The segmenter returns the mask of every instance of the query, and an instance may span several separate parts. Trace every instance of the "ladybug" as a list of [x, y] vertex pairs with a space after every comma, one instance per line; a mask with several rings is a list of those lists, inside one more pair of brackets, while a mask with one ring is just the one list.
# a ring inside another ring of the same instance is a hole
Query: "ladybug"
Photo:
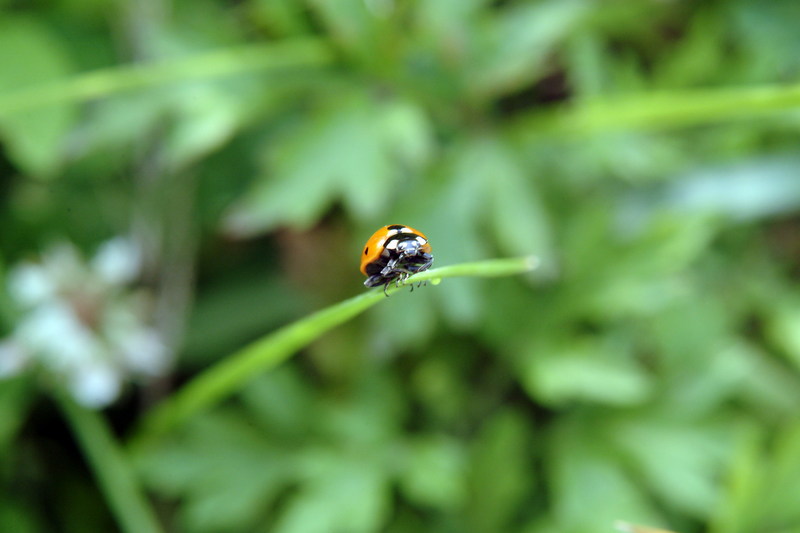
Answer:
[[426, 236], [419, 231], [406, 225], [387, 225], [376, 231], [368, 240], [363, 250], [360, 269], [362, 273], [368, 277], [364, 283], [366, 287], [384, 286], [384, 293], [391, 282], [398, 284], [403, 282], [411, 275], [428, 269], [434, 263], [430, 245]]

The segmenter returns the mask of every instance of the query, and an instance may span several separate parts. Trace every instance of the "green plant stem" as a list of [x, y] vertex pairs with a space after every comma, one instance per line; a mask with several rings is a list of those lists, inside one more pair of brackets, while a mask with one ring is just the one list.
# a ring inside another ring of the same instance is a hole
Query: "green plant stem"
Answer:
[[137, 480], [132, 467], [102, 416], [98, 413], [80, 406], [64, 394], [58, 394], [57, 401], [69, 424], [117, 520], [121, 530], [127, 533], [159, 533], [163, 531], [155, 517]]
[[[539, 259], [533, 255], [519, 258], [488, 260], [447, 266], [429, 270], [415, 275], [408, 279], [408, 283], [435, 280], [450, 277], [500, 277], [514, 275], [534, 270], [539, 264]], [[391, 289], [390, 293], [399, 289]]]
[[247, 72], [277, 69], [318, 67], [330, 64], [334, 55], [320, 41], [311, 39], [299, 39], [275, 44], [263, 44], [231, 48], [179, 59], [122, 66], [94, 71], [32, 87], [27, 87], [0, 94], [0, 116], [55, 104], [80, 102], [113, 95], [121, 92], [152, 87], [191, 80], [228, 76]]
[[[144, 445], [204, 408], [213, 404], [232, 394], [257, 374], [273, 367], [288, 358], [298, 350], [332, 328], [347, 321], [385, 298], [383, 289], [379, 288], [356, 296], [312, 314], [258, 340], [227, 357], [202, 373], [146, 415], [132, 441], [132, 447], [137, 448]], [[492, 260], [449, 266], [430, 270], [411, 277], [407, 283], [459, 276], [490, 277], [514, 275], [529, 271], [536, 267], [536, 259], [531, 257]], [[392, 286], [386, 291], [390, 294], [403, 288]]]
[[768, 86], [732, 89], [689, 90], [664, 93], [653, 93], [575, 103], [552, 111], [524, 115], [514, 121], [510, 129], [528, 141], [551, 136], [580, 136], [629, 129], [664, 129], [691, 126], [741, 118], [751, 118], [773, 114], [790, 109], [800, 109], [800, 84], [780, 86]]

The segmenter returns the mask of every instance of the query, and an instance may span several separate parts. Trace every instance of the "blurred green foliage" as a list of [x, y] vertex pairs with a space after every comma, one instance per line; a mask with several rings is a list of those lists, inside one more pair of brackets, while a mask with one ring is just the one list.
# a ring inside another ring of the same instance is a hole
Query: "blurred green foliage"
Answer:
[[[601, 532], [620, 519], [684, 532], [777, 533], [800, 530], [800, 159], [797, 154], [800, 98], [800, 4], [792, 0], [641, 1], [535, 0], [182, 0], [4, 2], [0, 10], [0, 279], [18, 262], [37, 256], [51, 241], [68, 239], [89, 253], [107, 238], [129, 234], [143, 249], [141, 288], [152, 296], [152, 321], [177, 359], [163, 381], [139, 384], [104, 415], [123, 439], [155, 401], [244, 343], [362, 289], [357, 262], [362, 242], [381, 224], [407, 223], [429, 235], [437, 264], [534, 253], [543, 260], [537, 275], [518, 279], [456, 280], [398, 295], [314, 342], [293, 360], [253, 380], [237, 397], [201, 414], [147, 449], [117, 459], [132, 460], [166, 530], [199, 533]], [[36, 370], [0, 384], [0, 532], [112, 531], [113, 479], [98, 486], [46, 391], [47, 378]], [[0, 296], [0, 332], [11, 334], [22, 313], [6, 293]]]

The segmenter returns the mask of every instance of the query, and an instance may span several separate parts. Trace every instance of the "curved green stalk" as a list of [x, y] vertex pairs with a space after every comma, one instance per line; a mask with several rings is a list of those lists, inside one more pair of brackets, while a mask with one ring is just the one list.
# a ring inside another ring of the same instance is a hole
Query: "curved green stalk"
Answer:
[[760, 117], [791, 109], [800, 109], [800, 84], [787, 85], [771, 85], [758, 87], [693, 90], [625, 95], [625, 97], [605, 98], [584, 102], [577, 102], [549, 111], [524, 115], [512, 122], [512, 131], [518, 133], [526, 142], [554, 135], [574, 136], [587, 135], [629, 129], [661, 129], [699, 125], [727, 120]]
[[128, 459], [113, 435], [105, 420], [98, 412], [87, 409], [77, 404], [65, 394], [57, 394], [57, 401], [68, 422], [75, 437], [82, 450], [117, 521], [121, 531], [128, 533], [160, 533], [164, 530], [160, 526], [139, 485]]
[[328, 65], [332, 60], [333, 54], [321, 41], [310, 39], [299, 39], [275, 44], [262, 44], [230, 48], [178, 59], [121, 66], [93, 71], [31, 87], [26, 87], [0, 94], [0, 116], [55, 104], [79, 102], [108, 96], [125, 91], [154, 87], [184, 81], [228, 76], [247, 72], [289, 68], [304, 68]]
[[[133, 441], [134, 447], [143, 445], [203, 409], [223, 399], [241, 388], [250, 378], [284, 361], [301, 348], [334, 327], [347, 321], [385, 298], [381, 287], [348, 299], [312, 314], [269, 334], [227, 357], [202, 373], [146, 415]], [[408, 283], [460, 276], [492, 277], [514, 275], [532, 270], [537, 264], [536, 257], [490, 260], [449, 266], [426, 271], [409, 278]], [[390, 294], [402, 288], [391, 287], [386, 291]]]

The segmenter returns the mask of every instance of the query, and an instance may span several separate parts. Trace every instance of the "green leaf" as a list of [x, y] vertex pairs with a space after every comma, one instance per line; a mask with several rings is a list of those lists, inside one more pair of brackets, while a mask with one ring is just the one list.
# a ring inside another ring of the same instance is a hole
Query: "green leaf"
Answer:
[[302, 438], [315, 428], [311, 427], [318, 414], [314, 400], [313, 390], [303, 381], [302, 376], [293, 366], [288, 365], [256, 378], [242, 391], [242, 400], [258, 421], [273, 435], [289, 439]]
[[[690, 22], [686, 34], [657, 65], [656, 77], [662, 85], [670, 87], [689, 87], [717, 82], [724, 73], [726, 64], [735, 61], [730, 53], [726, 39], [724, 21], [719, 18], [715, 10], [701, 10]], [[720, 65], [719, 69], [708, 69], [709, 64]]]
[[[71, 70], [70, 59], [65, 53], [62, 45], [46, 26], [33, 19], [21, 17], [6, 16], [0, 22], [0, 99], [5, 92], [23, 89], [67, 76]], [[64, 139], [74, 122], [76, 115], [75, 104], [65, 103], [0, 116], [0, 131], [14, 161], [27, 173], [40, 177], [52, 177], [61, 162]]]
[[778, 73], [796, 72], [800, 62], [796, 52], [800, 44], [800, 39], [794, 29], [793, 22], [800, 14], [797, 3], [790, 0], [781, 0], [762, 5], [741, 1], [732, 4], [732, 24], [730, 30], [738, 37], [738, 44], [746, 53], [749, 60], [743, 65], [737, 65], [755, 79], [771, 78]]
[[411, 383], [413, 398], [419, 402], [427, 415], [435, 419], [453, 422], [461, 420], [465, 408], [472, 396], [472, 390], [463, 375], [458, 369], [464, 354], [464, 348], [455, 343], [448, 343], [443, 346], [436, 346], [437, 357], [425, 357], [415, 367], [415, 371]]
[[168, 159], [167, 166], [173, 171], [182, 168], [219, 147], [233, 136], [242, 121], [244, 111], [242, 103], [243, 95], [229, 88], [217, 87], [207, 84], [192, 84], [174, 91], [172, 101], [171, 111], [177, 114], [177, 119], [164, 142], [164, 149]]
[[762, 499], [755, 497], [753, 503], [761, 508], [761, 514], [763, 522], [771, 522], [777, 527], [786, 524], [800, 525], [800, 510], [794, 504], [793, 496], [800, 491], [800, 425], [795, 422], [784, 427], [779, 433], [769, 454], [772, 463], [769, 468], [763, 487], [767, 495]]
[[600, 319], [612, 317], [651, 314], [663, 309], [686, 294], [682, 271], [705, 252], [709, 240], [713, 237], [716, 227], [706, 216], [667, 215], [648, 222], [637, 219], [623, 218], [627, 234], [613, 228], [608, 207], [598, 204], [586, 208], [572, 218], [572, 227], [565, 242], [565, 269], [576, 278], [570, 286], [572, 305], [586, 310]]
[[714, 533], [745, 533], [751, 529], [750, 524], [754, 523], [753, 504], [757, 495], [760, 500], [763, 487], [762, 449], [764, 434], [753, 425], [745, 424], [738, 436], [736, 450], [729, 465], [729, 470], [727, 478], [727, 494], [717, 509], [711, 528]]
[[273, 531], [277, 533], [327, 533], [333, 531], [344, 533], [368, 533], [380, 530], [388, 517], [391, 493], [386, 477], [386, 472], [381, 470], [379, 466], [362, 457], [348, 457], [337, 454], [319, 456], [310, 480], [298, 494], [288, 502]]
[[406, 170], [415, 171], [422, 170], [432, 157], [435, 147], [433, 125], [423, 109], [413, 101], [397, 99], [385, 104], [385, 109], [380, 115], [382, 136], [387, 149]]
[[774, 306], [770, 311], [767, 324], [767, 332], [770, 338], [773, 342], [783, 353], [796, 369], [800, 369], [800, 301], [795, 298]]
[[[268, 230], [282, 223], [301, 228], [308, 228], [337, 200], [341, 199], [352, 215], [362, 219], [373, 218], [385, 208], [393, 191], [392, 184], [394, 177], [393, 142], [399, 135], [408, 136], [401, 130], [397, 131], [396, 107], [378, 104], [366, 98], [352, 96], [338, 99], [317, 116], [292, 132], [271, 148], [272, 156], [267, 172], [234, 210], [228, 220], [227, 228], [237, 234], [248, 234]], [[414, 148], [401, 148], [404, 152], [418, 158]], [[390, 129], [388, 137], [386, 130], [387, 124]]]
[[639, 486], [604, 443], [599, 432], [602, 428], [591, 420], [591, 416], [563, 417], [551, 433], [549, 460], [546, 465], [552, 489], [554, 519], [562, 531], [595, 531], [609, 528], [619, 519], [637, 523], [659, 524], [663, 522], [657, 514]]
[[180, 516], [191, 531], [247, 530], [251, 528], [290, 481], [293, 462], [292, 455], [276, 448], [267, 435], [248, 424], [246, 420], [226, 412], [215, 412], [193, 421], [179, 439], [168, 441], [139, 457], [140, 469], [151, 486], [166, 494], [185, 499]]
[[316, 416], [315, 429], [325, 433], [331, 439], [352, 450], [381, 450], [377, 455], [382, 457], [384, 448], [396, 438], [401, 421], [405, 418], [406, 405], [400, 386], [389, 373], [371, 372], [365, 374], [354, 383], [352, 392], [345, 401], [321, 401]]
[[[427, 291], [414, 289], [414, 296], [401, 304], [390, 303], [377, 309], [374, 315], [370, 318], [375, 328], [375, 333], [371, 342], [383, 353], [401, 353], [406, 350], [416, 350], [423, 349], [430, 340], [435, 331], [435, 318], [434, 295]], [[410, 331], [415, 333], [409, 336]]]
[[721, 488], [717, 482], [733, 450], [734, 436], [724, 425], [712, 420], [703, 420], [691, 423], [655, 417], [650, 412], [636, 419], [623, 421], [612, 429], [613, 438], [633, 462], [633, 466], [650, 488], [672, 507], [699, 519], [709, 519], [711, 510], [719, 503]]
[[800, 168], [800, 159], [784, 157], [770, 157], [717, 167], [699, 168], [662, 188], [650, 197], [650, 209], [661, 211], [673, 211], [681, 215], [689, 215], [697, 213], [721, 215], [740, 220], [760, 219], [795, 211], [800, 205], [800, 180], [796, 179]]
[[375, 22], [375, 16], [368, 8], [370, 3], [357, 0], [342, 0], [335, 2], [331, 2], [324, 0], [305, 0], [309, 5], [317, 12], [336, 42], [344, 48], [357, 53], [364, 54], [371, 46], [373, 35], [373, 26]]
[[255, 0], [251, 6], [253, 18], [261, 22], [276, 33], [280, 35], [290, 35], [306, 33], [309, 31], [309, 23], [303, 11], [306, 7], [302, 4], [293, 0]]
[[[492, 135], [483, 135], [470, 138], [454, 150], [448, 161], [448, 173], [451, 177], [451, 186], [443, 191], [441, 201], [448, 208], [444, 211], [450, 219], [450, 223], [460, 228], [463, 233], [481, 233], [479, 227], [483, 218], [487, 221], [496, 241], [504, 252], [514, 254], [535, 254], [539, 257], [548, 257], [551, 248], [549, 220], [533, 183], [538, 177], [528, 175], [520, 162], [501, 137]], [[457, 257], [471, 257], [481, 250], [478, 242], [465, 248], [459, 240], [453, 243], [443, 242], [436, 246], [451, 246]]]
[[397, 411], [395, 388], [374, 374], [355, 387], [354, 393], [344, 401], [330, 402], [307, 384], [291, 368], [284, 368], [257, 379], [243, 391], [243, 401], [252, 417], [244, 416], [240, 409], [216, 410], [188, 425], [178, 438], [147, 449], [141, 456], [141, 465], [151, 485], [164, 494], [185, 501], [181, 515], [188, 529], [194, 531], [249, 530], [269, 516], [270, 531], [373, 531], [384, 521], [389, 503], [389, 453], [385, 446], [395, 438], [398, 419], [403, 415]]
[[531, 492], [538, 475], [533, 462], [535, 441], [531, 433], [529, 421], [521, 414], [508, 409], [494, 415], [480, 433], [472, 449], [469, 482], [469, 496], [466, 508], [475, 531], [487, 533], [510, 530], [510, 522], [521, 506], [535, 504], [531, 500]]
[[752, 424], [745, 425], [739, 435], [736, 452], [729, 464], [729, 474], [725, 484], [726, 496], [717, 508], [717, 513], [710, 530], [715, 533], [743, 533], [756, 530], [788, 532], [796, 529], [800, 522], [800, 509], [794, 504], [800, 485], [800, 427], [795, 421], [781, 428], [769, 440], [765, 428]]
[[455, 440], [444, 436], [431, 436], [414, 439], [407, 446], [405, 462], [400, 477], [400, 485], [405, 495], [414, 502], [442, 510], [453, 509], [464, 503], [466, 491], [467, 456], [462, 444]]
[[477, 58], [470, 66], [470, 85], [473, 92], [484, 95], [497, 95], [519, 88], [540, 76], [545, 65], [545, 61], [552, 52], [554, 46], [570, 32], [587, 11], [589, 4], [581, 0], [554, 0], [532, 4], [515, 5], [504, 10], [491, 20], [491, 24], [477, 48]]
[[447, 26], [455, 27], [463, 25], [471, 19], [481, 15], [491, 0], [443, 0], [436, 2], [423, 2], [417, 6], [417, 15], [422, 23], [430, 26], [432, 31], [440, 32]]
[[584, 30], [571, 38], [566, 44], [566, 66], [572, 87], [576, 94], [576, 99], [589, 99], [598, 97], [608, 90], [608, 85], [613, 74], [609, 70], [611, 58], [602, 52], [604, 44], [602, 36], [588, 30]]
[[535, 184], [542, 178], [528, 175], [505, 144], [498, 142], [491, 145], [482, 156], [488, 160], [484, 163], [493, 170], [487, 178], [489, 207], [488, 216], [494, 232], [495, 239], [503, 252], [514, 255], [519, 254], [534, 254], [541, 258], [548, 258], [552, 256], [551, 232], [549, 218], [541, 201]]
[[745, 345], [739, 348], [742, 356], [748, 356], [749, 371], [739, 383], [737, 391], [749, 404], [760, 409], [764, 415], [775, 416], [790, 416], [800, 408], [800, 377], [795, 373], [787, 373], [785, 365], [775, 361], [766, 353], [751, 346]]
[[545, 344], [535, 344], [520, 362], [522, 383], [532, 396], [552, 404], [561, 404], [571, 401], [580, 400], [612, 405], [633, 405], [641, 403], [649, 397], [652, 391], [651, 380], [630, 356], [629, 347], [602, 339], [584, 338]]

